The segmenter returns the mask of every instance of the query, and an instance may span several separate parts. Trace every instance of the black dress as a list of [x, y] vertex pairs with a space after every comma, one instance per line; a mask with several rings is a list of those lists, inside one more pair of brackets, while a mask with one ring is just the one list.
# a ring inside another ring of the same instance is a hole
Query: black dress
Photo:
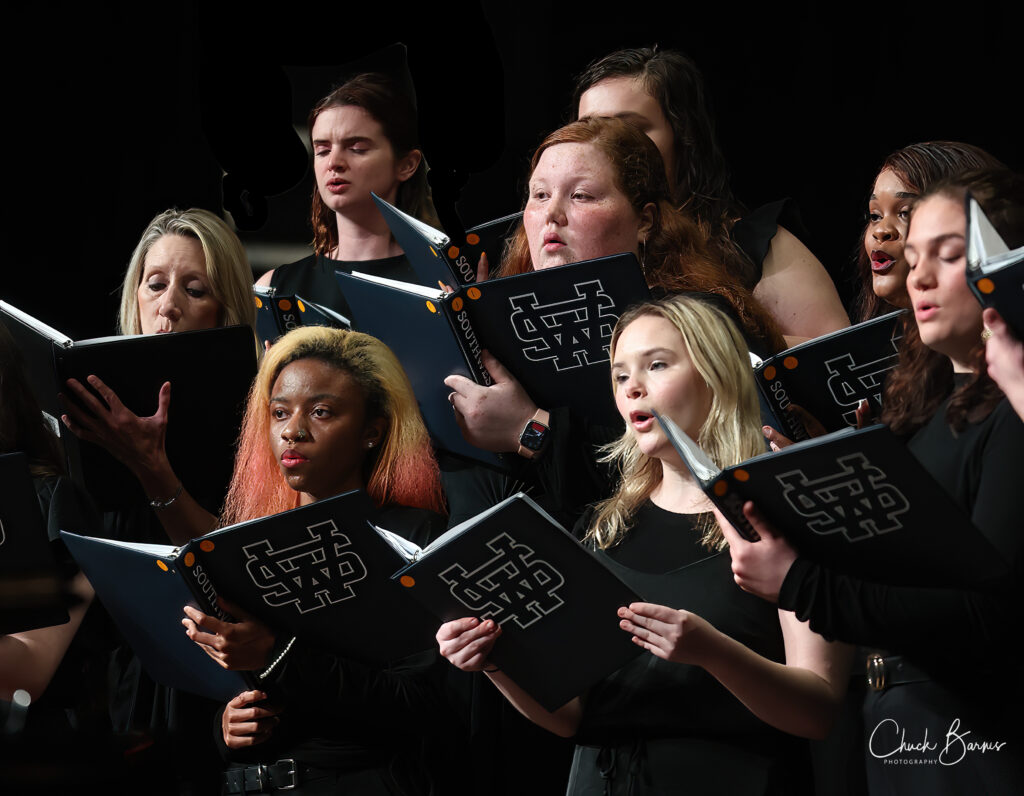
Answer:
[[753, 291], [763, 275], [763, 263], [770, 250], [772, 240], [781, 225], [802, 240], [806, 237], [806, 231], [796, 204], [792, 199], [787, 198], [763, 205], [745, 215], [734, 224], [730, 232], [731, 239], [748, 257], [752, 266], [740, 281], [748, 290]]
[[420, 280], [406, 257], [402, 254], [387, 258], [363, 261], [345, 261], [333, 260], [321, 255], [310, 255], [296, 262], [275, 268], [271, 277], [271, 286], [284, 294], [297, 294], [328, 307], [351, 319], [352, 312], [334, 274], [337, 269], [349, 273], [356, 271], [391, 279], [419, 284]]
[[[841, 575], [800, 558], [794, 562], [780, 590], [779, 606], [793, 611], [824, 636], [900, 654], [921, 674], [917, 681], [868, 692], [864, 705], [865, 757], [871, 794], [924, 793], [1024, 793], [1024, 757], [1020, 754], [1022, 735], [1019, 713], [1024, 704], [1024, 667], [1015, 649], [1024, 625], [1019, 587], [1024, 573], [1024, 497], [1021, 487], [1021, 456], [1024, 451], [1024, 426], [1005, 399], [985, 418], [955, 433], [945, 421], [947, 402], [907, 445], [942, 488], [967, 510], [976, 526], [1011, 565], [1008, 579], [977, 590], [885, 586]], [[1000, 749], [968, 749], [967, 742], [1008, 742]], [[900, 749], [901, 734], [906, 743], [924, 745], [926, 732], [929, 748]]]
[[[704, 668], [665, 661], [651, 654], [643, 654], [586, 693], [569, 790], [571, 796], [637, 795], [670, 793], [729, 794], [807, 793], [810, 773], [807, 742], [772, 728], [755, 716]], [[783, 663], [786, 655], [776, 607], [740, 590], [733, 579], [728, 551], [711, 553], [700, 544], [695, 515], [673, 514], [647, 501], [636, 514], [635, 523], [621, 543], [602, 553], [615, 571], [648, 601], [694, 612], [732, 638], [769, 659]]]

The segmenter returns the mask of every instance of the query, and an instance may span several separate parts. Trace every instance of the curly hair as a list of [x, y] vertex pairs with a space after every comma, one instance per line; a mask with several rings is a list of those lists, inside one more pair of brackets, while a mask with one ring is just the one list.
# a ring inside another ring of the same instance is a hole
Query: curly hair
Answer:
[[[621, 316], [613, 332], [610, 349], [612, 361], [618, 341], [625, 329], [638, 318], [649, 316], [664, 318], [679, 331], [690, 359], [709, 388], [712, 405], [698, 435], [697, 443], [720, 468], [741, 462], [765, 451], [758, 398], [745, 343], [735, 325], [722, 311], [696, 296], [679, 295], [635, 306]], [[603, 461], [618, 463], [620, 478], [615, 494], [597, 505], [595, 517], [587, 536], [604, 550], [617, 544], [628, 530], [638, 509], [648, 499], [663, 477], [661, 462], [641, 452], [634, 433], [628, 428], [619, 439], [605, 447]], [[710, 513], [703, 518], [703, 543], [710, 549], [722, 549], [727, 545], [721, 531]]]
[[[418, 147], [417, 113], [414, 98], [387, 75], [376, 73], [364, 73], [354, 76], [333, 90], [316, 104], [308, 116], [308, 128], [311, 135], [316, 120], [322, 112], [332, 108], [350, 106], [362, 108], [379, 123], [396, 159], [401, 159]], [[403, 211], [436, 228], [441, 226], [432, 199], [427, 177], [428, 168], [424, 157], [412, 177], [400, 184], [395, 205]], [[318, 186], [314, 183], [311, 204], [311, 220], [314, 236], [312, 245], [316, 255], [326, 255], [338, 245], [338, 231], [334, 213], [323, 201]]]
[[[881, 419], [897, 434], [910, 435], [929, 422], [944, 401], [950, 397], [945, 419], [954, 430], [962, 430], [966, 425], [986, 416], [1003, 397], [1003, 393], [988, 375], [981, 336], [970, 353], [972, 374], [964, 383], [956, 387], [952, 363], [947, 357], [927, 347], [921, 340], [917, 325], [912, 317], [906, 320], [899, 355], [899, 363], [886, 380]], [[1024, 176], [1004, 168], [973, 171], [933, 183], [918, 200], [917, 207], [930, 197], [941, 196], [964, 204], [968, 193], [977, 201], [1008, 246], [1014, 248], [1024, 245]], [[982, 308], [977, 306], [979, 329]]]
[[[920, 194], [937, 182], [956, 177], [970, 171], [1006, 168], [1001, 162], [983, 149], [969, 144], [952, 141], [933, 141], [912, 144], [895, 151], [886, 158], [876, 174], [889, 170], [901, 181], [910, 193]], [[897, 309], [874, 294], [870, 259], [864, 245], [868, 224], [866, 223], [859, 238], [856, 253], [856, 267], [858, 294], [854, 302], [854, 316], [862, 322]]]
[[[619, 119], [593, 117], [572, 122], [549, 134], [534, 153], [531, 163], [531, 173], [536, 169], [545, 150], [561, 143], [591, 144], [605, 156], [613, 168], [614, 184], [639, 215], [649, 204], [654, 206], [653, 222], [644, 247], [645, 276], [650, 289], [660, 293], [705, 292], [721, 295], [733, 308], [746, 331], [752, 336], [765, 341], [773, 352], [785, 349], [784, 340], [774, 320], [746, 288], [719, 267], [708, 248], [705, 236], [690, 217], [673, 206], [660, 154], [652, 141], [634, 126]], [[530, 272], [533, 267], [525, 226], [521, 223], [505, 251], [499, 276]]]
[[385, 417], [387, 425], [381, 446], [366, 454], [364, 476], [367, 492], [378, 506], [393, 503], [444, 512], [438, 466], [408, 378], [392, 351], [378, 339], [362, 333], [324, 327], [301, 327], [283, 336], [267, 352], [251, 388], [241, 430], [234, 472], [222, 514], [222, 524], [228, 525], [297, 507], [300, 495], [285, 482], [270, 444], [270, 394], [277, 377], [288, 364], [308, 358], [318, 359], [350, 375], [364, 391], [367, 418]]

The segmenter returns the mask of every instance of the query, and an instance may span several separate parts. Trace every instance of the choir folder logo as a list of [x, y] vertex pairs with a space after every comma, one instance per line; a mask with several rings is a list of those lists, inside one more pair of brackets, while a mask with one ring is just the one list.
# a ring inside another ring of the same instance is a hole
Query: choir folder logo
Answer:
[[896, 518], [910, 509], [909, 502], [902, 492], [889, 482], [885, 472], [870, 463], [863, 454], [857, 453], [837, 459], [839, 471], [811, 480], [799, 469], [778, 475], [776, 479], [784, 488], [783, 495], [796, 512], [808, 518], [808, 526], [813, 532], [824, 535], [841, 532], [851, 543], [900, 529], [903, 524]]
[[618, 318], [614, 311], [614, 301], [604, 290], [599, 279], [573, 285], [575, 295], [563, 301], [539, 304], [535, 292], [508, 297], [513, 310], [509, 320], [518, 339], [524, 344], [523, 355], [529, 360], [539, 362], [553, 359], [556, 370], [561, 371], [607, 362], [609, 343], [614, 325]]
[[278, 607], [294, 604], [299, 613], [306, 613], [355, 597], [355, 591], [351, 586], [367, 577], [367, 570], [360, 556], [350, 548], [350, 539], [337, 528], [333, 519], [308, 526], [309, 539], [275, 551], [268, 539], [248, 544], [242, 549], [247, 559], [245, 566], [252, 581], [260, 590], [267, 605]]
[[508, 533], [502, 533], [487, 542], [487, 548], [496, 554], [475, 568], [458, 563], [453, 564], [440, 573], [439, 577], [448, 584], [451, 594], [474, 614], [482, 619], [490, 618], [499, 624], [512, 620], [523, 630], [563, 605], [563, 599], [557, 594], [565, 581], [563, 575], [549, 563], [535, 557], [533, 549], [526, 545], [515, 541]]

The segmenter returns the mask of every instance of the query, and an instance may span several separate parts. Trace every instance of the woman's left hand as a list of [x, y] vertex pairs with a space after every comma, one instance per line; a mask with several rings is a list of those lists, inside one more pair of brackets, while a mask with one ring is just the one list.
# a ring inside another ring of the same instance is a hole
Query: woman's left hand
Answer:
[[776, 604], [780, 589], [788, 571], [798, 555], [788, 542], [762, 516], [750, 500], [743, 506], [744, 514], [760, 537], [758, 542], [750, 542], [742, 537], [716, 507], [714, 513], [729, 545], [735, 582], [743, 589]]
[[225, 622], [210, 616], [190, 606], [183, 607], [186, 617], [182, 622], [186, 629], [186, 634], [223, 668], [230, 670], [257, 670], [265, 668], [275, 643], [275, 635], [270, 628], [235, 605], [219, 597], [218, 602], [228, 613], [237, 618], [235, 622]]
[[619, 608], [620, 628], [632, 634], [632, 641], [658, 657], [672, 662], [701, 665], [717, 632], [707, 621], [690, 612], [650, 603], [633, 603], [626, 607]]
[[102, 397], [103, 403], [95, 395], [76, 379], [70, 379], [65, 383], [85, 408], [61, 396], [66, 412], [61, 418], [66, 427], [78, 437], [101, 446], [137, 474], [155, 471], [166, 462], [165, 443], [170, 397], [170, 382], [166, 382], [160, 387], [157, 410], [152, 416], [139, 417], [125, 407], [114, 391], [94, 374], [87, 377], [88, 384]]
[[497, 452], [518, 451], [520, 435], [526, 424], [539, 409], [517, 380], [487, 351], [482, 351], [483, 364], [491, 375], [494, 383], [488, 387], [480, 385], [463, 376], [451, 375], [443, 381], [453, 391], [449, 397], [464, 437], [471, 444], [482, 449]]

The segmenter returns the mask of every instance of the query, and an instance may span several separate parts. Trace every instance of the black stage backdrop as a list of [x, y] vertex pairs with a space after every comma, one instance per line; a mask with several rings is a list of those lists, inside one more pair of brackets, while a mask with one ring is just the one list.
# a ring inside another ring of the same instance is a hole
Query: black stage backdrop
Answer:
[[594, 58], [619, 47], [657, 44], [689, 53], [704, 72], [737, 196], [750, 207], [788, 195], [798, 200], [809, 235], [805, 241], [829, 269], [847, 299], [851, 254], [858, 244], [868, 190], [879, 163], [891, 150], [915, 141], [955, 138], [982, 146], [1015, 168], [1022, 168], [1022, 135], [1015, 121], [1022, 71], [1014, 29], [994, 1], [960, 5], [954, 15], [938, 3], [924, 13], [905, 8], [804, 4], [645, 3], [608, 15], [578, 6], [462, 0], [406, 12], [385, 4], [185, 2], [159, 4], [115, 2], [28, 4], [8, 19], [7, 217], [1, 296], [77, 338], [113, 333], [121, 277], [139, 235], [152, 215], [170, 206], [229, 210], [257, 270], [296, 258], [309, 239], [308, 206], [312, 182], [302, 141], [294, 128], [347, 62], [397, 41], [405, 43], [420, 105], [421, 132], [439, 212], [451, 232], [519, 209], [528, 157], [544, 134], [568, 119], [572, 77]]

